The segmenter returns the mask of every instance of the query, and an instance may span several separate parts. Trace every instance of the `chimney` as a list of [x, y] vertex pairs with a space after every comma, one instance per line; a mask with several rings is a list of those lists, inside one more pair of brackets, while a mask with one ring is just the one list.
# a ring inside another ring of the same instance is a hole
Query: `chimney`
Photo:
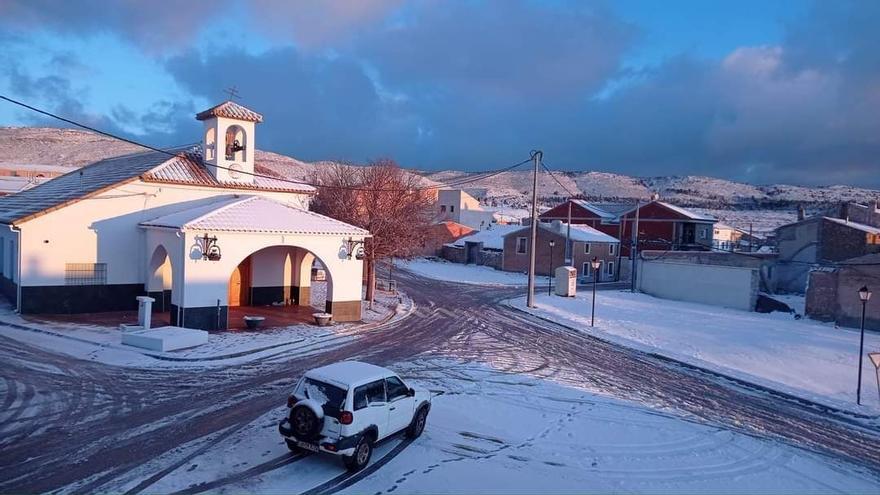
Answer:
[[655, 193], [652, 193], [651, 198], [650, 196], [651, 201], [657, 201], [661, 198], [660, 197], [659, 193]]
[[805, 210], [803, 206], [799, 204], [797, 211], [797, 221], [801, 221], [805, 219]]
[[880, 213], [880, 199], [876, 199], [875, 202], [874, 206], [875, 210], [876, 213]]

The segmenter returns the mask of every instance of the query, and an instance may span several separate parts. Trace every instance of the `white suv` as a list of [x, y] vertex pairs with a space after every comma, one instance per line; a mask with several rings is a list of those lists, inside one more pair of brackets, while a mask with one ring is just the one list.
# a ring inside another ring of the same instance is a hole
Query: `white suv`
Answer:
[[349, 470], [356, 471], [368, 464], [375, 443], [403, 430], [411, 438], [418, 437], [423, 431], [432, 400], [428, 391], [408, 387], [393, 371], [373, 365], [354, 361], [345, 361], [317, 368], [307, 372], [299, 381], [288, 399], [289, 417], [280, 422], [279, 431], [292, 451], [322, 452], [341, 456]]

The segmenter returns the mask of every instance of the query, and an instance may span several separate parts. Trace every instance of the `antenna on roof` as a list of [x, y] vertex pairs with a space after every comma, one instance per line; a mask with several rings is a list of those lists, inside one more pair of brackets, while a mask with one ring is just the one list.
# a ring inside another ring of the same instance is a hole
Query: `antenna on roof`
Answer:
[[230, 100], [235, 99], [241, 99], [241, 97], [237, 88], [238, 87], [234, 85], [222, 91], [228, 94]]

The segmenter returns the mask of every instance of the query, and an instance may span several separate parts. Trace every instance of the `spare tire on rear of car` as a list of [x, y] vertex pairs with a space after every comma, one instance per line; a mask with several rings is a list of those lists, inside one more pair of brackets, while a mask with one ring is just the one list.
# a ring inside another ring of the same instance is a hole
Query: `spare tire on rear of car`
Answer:
[[297, 439], [306, 441], [316, 439], [319, 435], [323, 428], [324, 420], [324, 415], [322, 409], [315, 401], [309, 400], [305, 400], [297, 403], [291, 410], [289, 419], [294, 435]]

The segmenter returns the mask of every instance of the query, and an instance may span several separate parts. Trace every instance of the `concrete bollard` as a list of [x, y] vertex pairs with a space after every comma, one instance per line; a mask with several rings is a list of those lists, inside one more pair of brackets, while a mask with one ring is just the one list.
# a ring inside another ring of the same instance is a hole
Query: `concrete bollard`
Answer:
[[145, 330], [149, 330], [151, 325], [151, 311], [152, 303], [156, 301], [154, 298], [147, 296], [138, 296], [137, 299], [139, 303], [138, 310], [138, 326], [142, 327]]

